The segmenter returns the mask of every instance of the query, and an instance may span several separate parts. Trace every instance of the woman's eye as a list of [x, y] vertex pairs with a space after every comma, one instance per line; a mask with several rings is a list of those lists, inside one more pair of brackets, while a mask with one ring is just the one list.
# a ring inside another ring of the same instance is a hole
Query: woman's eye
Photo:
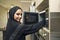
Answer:
[[22, 15], [22, 14], [21, 13], [21, 15]]
[[19, 15], [21, 14], [16, 14]]

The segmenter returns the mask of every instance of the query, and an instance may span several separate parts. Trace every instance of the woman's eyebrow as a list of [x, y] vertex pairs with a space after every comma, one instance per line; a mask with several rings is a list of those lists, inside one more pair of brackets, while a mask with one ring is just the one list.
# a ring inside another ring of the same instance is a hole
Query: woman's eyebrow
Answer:
[[15, 13], [18, 14], [23, 14], [21, 13]]

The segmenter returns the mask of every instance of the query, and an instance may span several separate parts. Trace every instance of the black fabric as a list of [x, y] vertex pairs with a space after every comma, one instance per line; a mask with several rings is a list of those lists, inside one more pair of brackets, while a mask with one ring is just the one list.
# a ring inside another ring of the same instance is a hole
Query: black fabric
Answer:
[[[22, 24], [18, 25], [18, 26], [12, 34], [9, 39], [10, 40], [14, 40], [16, 36], [19, 32], [20, 30], [20, 34], [18, 35], [22, 35], [23, 31], [23, 29], [22, 31], [23, 25]], [[20, 28], [20, 26], [21, 26], [21, 27]]]
[[[45, 21], [43, 19], [41, 22], [37, 23], [32, 26], [31, 26], [24, 24], [23, 23], [22, 27], [16, 36], [14, 40], [25, 40], [25, 36], [29, 34], [31, 34], [37, 32], [41, 27], [45, 25]], [[10, 9], [9, 13], [9, 17], [7, 25], [6, 30], [4, 33], [4, 40], [9, 40], [10, 37], [15, 30], [18, 26], [19, 25], [20, 25], [20, 22], [17, 22], [16, 19], [15, 21], [13, 17], [15, 12], [19, 9], [22, 9], [18, 7], [12, 7], [14, 8]], [[20, 26], [20, 27], [21, 27], [22, 26]]]

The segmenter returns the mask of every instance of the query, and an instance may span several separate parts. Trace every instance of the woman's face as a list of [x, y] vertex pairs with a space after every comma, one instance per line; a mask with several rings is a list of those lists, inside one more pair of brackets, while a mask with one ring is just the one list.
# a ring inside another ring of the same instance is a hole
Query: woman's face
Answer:
[[19, 22], [22, 18], [22, 11], [23, 10], [19, 9], [15, 12], [14, 17], [14, 19]]

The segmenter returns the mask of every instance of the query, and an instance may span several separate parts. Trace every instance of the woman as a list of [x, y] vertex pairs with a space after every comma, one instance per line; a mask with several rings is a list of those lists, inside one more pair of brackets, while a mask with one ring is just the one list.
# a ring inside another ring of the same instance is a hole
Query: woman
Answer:
[[[22, 18], [22, 9], [20, 7], [16, 6], [12, 8], [9, 10], [9, 17], [6, 29], [6, 32], [4, 38], [5, 40], [9, 40], [9, 39], [18, 26], [22, 23], [20, 22]], [[31, 34], [37, 32], [41, 27], [45, 25], [44, 22], [44, 20], [40, 21], [42, 22], [36, 23], [36, 24], [32, 26], [25, 25], [19, 26], [21, 27], [19, 32], [17, 34], [15, 38], [13, 39], [16, 40], [25, 40], [25, 36], [29, 34]]]

